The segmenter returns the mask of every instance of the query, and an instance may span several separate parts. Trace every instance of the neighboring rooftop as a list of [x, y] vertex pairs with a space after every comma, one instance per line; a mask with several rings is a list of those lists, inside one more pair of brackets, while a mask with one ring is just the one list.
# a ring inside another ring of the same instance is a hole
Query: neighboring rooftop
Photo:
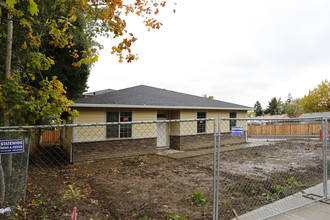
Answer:
[[94, 92], [95, 95], [84, 98], [80, 98], [76, 100], [74, 106], [79, 107], [132, 107], [155, 108], [159, 107], [166, 108], [192, 108], [219, 109], [227, 109], [244, 110], [248, 110], [253, 109], [250, 107], [236, 104], [207, 98], [183, 93], [142, 85], [136, 86], [119, 90], [105, 90]]
[[303, 114], [297, 118], [308, 118], [323, 117], [330, 117], [330, 112], [318, 112], [316, 113], [307, 113]]
[[256, 119], [289, 119], [290, 117], [286, 114], [283, 114], [279, 115], [269, 115], [259, 116], [252, 118], [251, 119], [251, 120]]

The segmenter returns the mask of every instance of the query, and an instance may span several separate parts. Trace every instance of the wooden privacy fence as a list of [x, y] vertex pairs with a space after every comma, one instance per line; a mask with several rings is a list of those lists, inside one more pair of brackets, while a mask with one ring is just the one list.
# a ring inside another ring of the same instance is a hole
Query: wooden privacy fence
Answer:
[[[322, 124], [320, 123], [314, 123], [312, 124], [286, 124], [266, 125], [248, 125], [248, 135], [316, 135], [320, 134], [320, 130], [322, 130]], [[330, 131], [330, 126], [328, 126], [328, 130]]]
[[40, 145], [45, 146], [55, 145], [59, 145], [60, 143], [59, 138], [60, 140], [60, 131], [58, 130], [45, 130], [42, 134], [40, 138]]

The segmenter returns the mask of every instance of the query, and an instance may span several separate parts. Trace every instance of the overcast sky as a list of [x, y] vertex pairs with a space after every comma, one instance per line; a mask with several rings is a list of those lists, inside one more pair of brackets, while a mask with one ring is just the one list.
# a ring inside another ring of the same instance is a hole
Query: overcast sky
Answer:
[[172, 13], [172, 2], [160, 15], [160, 19], [164, 25], [160, 30], [148, 32], [136, 17], [127, 21], [129, 29], [135, 34], [138, 40], [133, 49], [139, 56], [139, 60], [129, 64], [125, 63], [118, 63], [118, 58], [110, 53], [110, 49], [114, 42], [110, 39], [99, 39], [105, 48], [100, 53], [99, 60], [93, 67], [88, 81], [89, 91], [94, 91], [110, 88], [115, 90], [142, 84], [201, 96], [204, 94], [211, 95], [220, 100], [253, 107], [258, 99], [264, 108], [272, 97], [286, 99], [290, 92], [294, 98], [302, 97], [319, 84], [326, 79], [330, 80], [330, 0], [261, 0], [257, 1], [249, 0], [212, 0], [207, 1], [193, 0], [176, 0], [176, 14]]

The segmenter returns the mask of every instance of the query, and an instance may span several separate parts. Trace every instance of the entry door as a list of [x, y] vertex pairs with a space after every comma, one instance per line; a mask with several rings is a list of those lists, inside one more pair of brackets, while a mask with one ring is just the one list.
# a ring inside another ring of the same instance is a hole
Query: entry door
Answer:
[[165, 123], [157, 123], [157, 148], [166, 148], [167, 146], [167, 124]]

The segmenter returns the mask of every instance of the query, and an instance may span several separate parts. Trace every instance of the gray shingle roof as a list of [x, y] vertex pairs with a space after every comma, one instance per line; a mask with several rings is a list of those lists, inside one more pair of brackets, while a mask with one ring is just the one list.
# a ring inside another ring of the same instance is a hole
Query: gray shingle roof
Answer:
[[324, 116], [329, 117], [330, 117], [330, 112], [318, 112], [316, 113], [305, 113], [298, 117], [299, 118], [308, 118], [321, 117], [326, 117]]
[[119, 90], [114, 90], [108, 93], [98, 94], [97, 95], [78, 99], [74, 101], [76, 106], [82, 106], [82, 104], [97, 104], [120, 105], [126, 105], [149, 106], [155, 106], [164, 107], [168, 106], [173, 107], [205, 107], [205, 109], [210, 108], [233, 109], [243, 109], [247, 110], [252, 108], [245, 106], [231, 103], [217, 100], [215, 100], [183, 93], [142, 85], [137, 86]]
[[280, 115], [273, 115], [259, 116], [252, 118], [251, 119], [251, 120], [256, 119], [290, 119], [290, 118], [287, 114], [284, 114]]
[[101, 90], [93, 92], [89, 92], [82, 94], [88, 96], [93, 96], [101, 94], [102, 94], [108, 93], [116, 90], [111, 89], [104, 89], [106, 90]]

